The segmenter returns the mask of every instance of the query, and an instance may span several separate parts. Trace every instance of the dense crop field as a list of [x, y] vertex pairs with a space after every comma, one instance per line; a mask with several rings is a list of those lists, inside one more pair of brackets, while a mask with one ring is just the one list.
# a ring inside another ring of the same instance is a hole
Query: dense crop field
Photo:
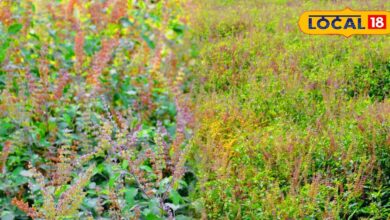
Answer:
[[390, 212], [390, 172], [389, 119], [390, 107], [388, 97], [390, 89], [390, 36], [361, 37], [356, 35], [348, 39], [341, 36], [310, 36], [302, 34], [297, 27], [297, 20], [303, 11], [317, 9], [342, 9], [347, 6], [357, 10], [385, 10], [390, 8], [390, 1], [259, 1], [254, 0], [232, 1], [213, 0], [200, 2], [193, 23], [193, 34], [199, 46], [199, 62], [192, 71], [197, 80], [196, 117], [199, 122], [194, 134], [194, 164], [199, 180], [200, 198], [204, 205], [206, 215], [211, 219], [352, 219], [363, 218], [388, 219]]
[[232, 0], [38, 0], [3, 0], [0, 4], [0, 219], [306, 219], [388, 219], [390, 215], [390, 50], [390, 36], [309, 36], [300, 32], [297, 23], [300, 14], [305, 10], [324, 9], [390, 10], [390, 2], [385, 0], [364, 1]]

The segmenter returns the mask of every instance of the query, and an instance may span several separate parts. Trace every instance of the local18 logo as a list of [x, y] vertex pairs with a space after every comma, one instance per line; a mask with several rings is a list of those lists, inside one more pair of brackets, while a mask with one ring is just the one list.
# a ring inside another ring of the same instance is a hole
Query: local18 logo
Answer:
[[298, 23], [300, 28], [303, 33], [315, 35], [343, 35], [348, 38], [352, 35], [367, 35], [390, 34], [390, 26], [387, 22], [390, 17], [390, 12], [386, 11], [355, 11], [348, 8], [340, 11], [308, 11], [303, 13], [300, 18]]

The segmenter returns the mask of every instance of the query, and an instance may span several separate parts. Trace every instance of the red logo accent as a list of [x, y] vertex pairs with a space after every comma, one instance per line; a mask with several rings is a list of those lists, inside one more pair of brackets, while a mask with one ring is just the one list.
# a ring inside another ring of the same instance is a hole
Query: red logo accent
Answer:
[[387, 23], [386, 15], [369, 15], [368, 18], [368, 29], [386, 29], [387, 26], [386, 21]]

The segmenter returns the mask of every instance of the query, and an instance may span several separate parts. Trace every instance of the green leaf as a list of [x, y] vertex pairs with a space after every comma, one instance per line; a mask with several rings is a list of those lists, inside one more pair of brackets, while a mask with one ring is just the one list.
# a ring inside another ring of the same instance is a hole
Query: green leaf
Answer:
[[33, 177], [34, 174], [29, 170], [21, 170], [20, 173], [21, 176], [28, 177]]
[[14, 129], [15, 126], [12, 124], [4, 120], [2, 122], [1, 120], [0, 129], [0, 136], [4, 136], [9, 134], [10, 130]]
[[134, 188], [130, 188], [125, 191], [125, 199], [128, 206], [131, 207], [135, 204], [135, 200], [134, 199], [136, 196], [138, 192], [138, 189]]
[[187, 216], [182, 215], [178, 215], [178, 217], [177, 215], [175, 219], [178, 220], [191, 220], [193, 219]]
[[185, 25], [178, 23], [174, 23], [172, 26], [172, 28], [176, 33], [181, 34], [184, 32], [186, 27], [185, 26]]
[[126, 27], [133, 26], [133, 22], [131, 22], [128, 18], [124, 17], [120, 19], [120, 22], [122, 26], [123, 27], [128, 28]]
[[8, 48], [10, 44], [9, 43], [9, 39], [7, 39], [0, 47], [0, 62], [2, 62], [5, 58], [7, 54]]
[[147, 35], [143, 34], [141, 36], [143, 39], [151, 49], [155, 49], [155, 44]]
[[87, 36], [85, 39], [84, 46], [83, 48], [85, 52], [88, 56], [92, 56], [95, 52], [99, 51], [100, 47], [99, 45], [101, 44], [100, 39], [96, 37], [91, 36]]
[[111, 174], [109, 181], [108, 185], [110, 186], [108, 187], [114, 187], [115, 185], [115, 184], [119, 178], [120, 177], [120, 173], [116, 173], [112, 175]]
[[160, 220], [161, 218], [154, 214], [153, 213], [149, 213], [146, 217], [146, 220]]
[[128, 160], [124, 160], [121, 165], [122, 169], [127, 169], [129, 165], [129, 161]]
[[17, 23], [12, 24], [11, 26], [9, 26], [8, 30], [8, 34], [13, 35], [19, 33], [23, 26], [24, 25]]
[[144, 170], [148, 172], [153, 172], [153, 169], [150, 167], [145, 165], [141, 165], [140, 168], [140, 169]]
[[70, 187], [67, 185], [63, 185], [59, 187], [55, 190], [54, 195], [57, 199], [58, 198]]
[[0, 49], [0, 62], [1, 62], [5, 59], [7, 51], [8, 50]]
[[171, 190], [170, 194], [169, 196], [173, 203], [173, 204], [177, 205], [181, 203], [182, 200], [183, 202], [183, 199], [179, 193], [175, 190]]
[[11, 220], [15, 219], [15, 216], [13, 212], [9, 211], [3, 211], [1, 214], [1, 220]]
[[39, 41], [40, 39], [38, 35], [34, 33], [29, 33], [29, 35]]
[[65, 113], [63, 116], [64, 121], [66, 122], [68, 126], [71, 126], [72, 124], [72, 117], [69, 115]]

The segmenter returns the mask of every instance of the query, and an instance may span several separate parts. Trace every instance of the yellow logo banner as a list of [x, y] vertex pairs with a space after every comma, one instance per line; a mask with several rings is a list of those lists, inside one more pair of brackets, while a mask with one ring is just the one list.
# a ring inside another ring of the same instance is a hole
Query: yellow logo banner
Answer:
[[390, 26], [388, 22], [390, 18], [390, 12], [386, 11], [356, 11], [346, 8], [347, 9], [336, 11], [309, 11], [305, 12], [300, 16], [299, 23], [300, 28], [303, 33], [314, 35], [343, 35], [348, 38], [352, 35], [367, 35], [390, 34]]

